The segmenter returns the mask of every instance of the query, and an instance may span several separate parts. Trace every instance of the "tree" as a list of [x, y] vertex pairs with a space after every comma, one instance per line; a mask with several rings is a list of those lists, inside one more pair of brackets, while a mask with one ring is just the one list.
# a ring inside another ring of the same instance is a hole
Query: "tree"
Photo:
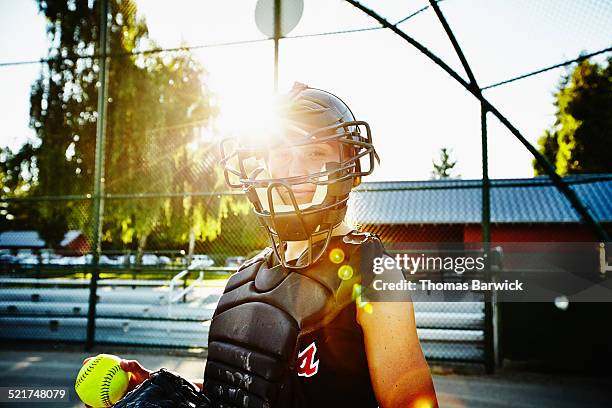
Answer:
[[32, 181], [36, 175], [35, 163], [27, 159], [32, 156], [32, 152], [33, 146], [29, 143], [25, 143], [16, 154], [8, 147], [0, 148], [0, 194], [4, 201], [0, 203], [0, 230], [19, 229], [33, 229], [37, 228], [36, 221], [38, 219], [37, 212], [38, 208], [32, 201], [22, 200], [29, 195], [32, 185]]
[[[556, 118], [554, 125], [545, 131], [538, 141], [540, 151], [553, 165], [559, 174], [602, 173], [612, 173], [612, 157], [610, 157], [609, 149], [612, 133], [612, 58], [609, 58], [605, 67], [585, 60], [579, 63], [572, 72], [563, 77], [555, 94]], [[536, 175], [544, 174], [543, 170], [534, 159], [533, 166]]]
[[[107, 193], [137, 193], [142, 192], [165, 193], [188, 191], [188, 186], [197, 185], [199, 190], [207, 190], [216, 182], [210, 166], [195, 162], [202, 158], [189, 152], [189, 146], [197, 136], [197, 132], [216, 112], [210, 105], [210, 95], [204, 83], [205, 71], [187, 52], [131, 54], [140, 49], [149, 49], [158, 46], [149, 37], [145, 19], [137, 17], [135, 0], [109, 0], [109, 42], [110, 54], [105, 166], [105, 184]], [[32, 189], [37, 195], [52, 196], [91, 194], [93, 184], [97, 110], [97, 87], [100, 62], [95, 58], [78, 58], [96, 53], [99, 30], [98, 1], [78, 0], [51, 1], [37, 0], [40, 12], [47, 18], [47, 30], [50, 41], [49, 62], [42, 66], [40, 77], [32, 86], [30, 126], [36, 131], [40, 144], [21, 160], [37, 167]], [[103, 238], [114, 245], [137, 242], [141, 254], [151, 232], [169, 228], [170, 211], [183, 215], [186, 207], [174, 208], [168, 199], [146, 199], [106, 200]], [[53, 230], [61, 230], [58, 224], [90, 230], [89, 206], [74, 202], [60, 203], [40, 204], [42, 224], [39, 228], [46, 232], [45, 224], [53, 225]], [[190, 168], [200, 170], [200, 176], [186, 180]], [[198, 223], [202, 218], [191, 217], [189, 222]]]
[[450, 155], [449, 149], [445, 148], [441, 148], [440, 151], [439, 162], [432, 161], [434, 169], [432, 172], [432, 179], [445, 179], [449, 178], [460, 177], [460, 175], [453, 175], [452, 172], [458, 161], [451, 160]]

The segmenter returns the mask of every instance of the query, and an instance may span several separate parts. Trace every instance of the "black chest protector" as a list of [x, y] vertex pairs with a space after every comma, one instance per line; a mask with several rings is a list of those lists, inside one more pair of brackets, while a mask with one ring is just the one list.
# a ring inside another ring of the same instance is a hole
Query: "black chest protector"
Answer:
[[245, 263], [229, 280], [215, 312], [210, 326], [208, 354], [204, 378], [204, 393], [220, 407], [252, 408], [299, 407], [303, 406], [297, 390], [296, 362], [299, 351], [298, 344], [302, 338], [330, 323], [342, 310], [353, 302], [361, 287], [367, 287], [371, 282], [373, 258], [383, 256], [383, 247], [378, 238], [370, 234], [352, 231], [349, 235], [333, 237], [326, 250], [328, 252], [317, 263], [306, 269], [288, 269], [277, 263], [270, 247]]

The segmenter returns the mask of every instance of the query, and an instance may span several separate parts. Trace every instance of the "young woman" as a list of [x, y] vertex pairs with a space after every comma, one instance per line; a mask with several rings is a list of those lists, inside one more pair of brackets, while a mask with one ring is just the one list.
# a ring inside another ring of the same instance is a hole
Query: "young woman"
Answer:
[[[348, 106], [333, 94], [297, 83], [283, 105], [281, 131], [268, 140], [256, 140], [249, 145], [239, 144], [229, 151], [225, 142], [221, 147], [226, 180], [229, 186], [243, 189], [270, 238], [271, 246], [246, 263], [231, 277], [219, 302], [210, 326], [208, 355], [203, 384], [197, 384], [214, 405], [226, 407], [399, 407], [432, 408], [438, 406], [430, 372], [417, 337], [413, 306], [409, 298], [389, 299], [379, 296], [375, 302], [368, 302], [366, 296], [373, 278], [372, 266], [375, 258], [385, 256], [382, 245], [376, 236], [354, 230], [345, 220], [350, 190], [372, 171], [377, 158], [367, 122], [356, 121]], [[123, 368], [133, 373], [134, 385], [147, 379], [150, 373], [135, 361], [122, 361]], [[384, 271], [390, 281], [403, 278], [400, 270]]]

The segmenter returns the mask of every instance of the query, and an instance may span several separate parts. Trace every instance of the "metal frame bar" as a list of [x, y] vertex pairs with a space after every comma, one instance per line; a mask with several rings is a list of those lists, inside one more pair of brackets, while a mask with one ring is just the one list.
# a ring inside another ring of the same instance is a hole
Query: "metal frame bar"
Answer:
[[[490, 243], [491, 239], [490, 232], [490, 184], [488, 172], [487, 114], [488, 110], [486, 105], [481, 101], [481, 135], [482, 157], [482, 234], [483, 248], [486, 258], [484, 274], [489, 282], [493, 279], [490, 262]], [[497, 345], [496, 322], [497, 310], [494, 291], [487, 291], [484, 295], [485, 302], [484, 307], [485, 314], [484, 331], [485, 368], [487, 373], [494, 373], [498, 352]], [[482, 93], [474, 74], [451, 28], [435, 0], [430, 0], [430, 4], [453, 46], [469, 79], [469, 84], [474, 94], [482, 98]]]
[[465, 81], [462, 77], [440, 58], [423, 45], [391, 23], [377, 13], [354, 0], [345, 0], [350, 4], [377, 21], [382, 26], [392, 31], [426, 56], [446, 72], [477, 99], [478, 99], [487, 111], [492, 113], [525, 147], [534, 157], [549, 176], [556, 187], [568, 200], [572, 206], [582, 219], [592, 230], [595, 236], [602, 242], [610, 242], [609, 236], [605, 230], [601, 225], [592, 215], [589, 210], [582, 202], [575, 193], [556, 172], [547, 159], [532, 145], [527, 140], [521, 133], [496, 107], [483, 96], [480, 89], [476, 89], [472, 83]]

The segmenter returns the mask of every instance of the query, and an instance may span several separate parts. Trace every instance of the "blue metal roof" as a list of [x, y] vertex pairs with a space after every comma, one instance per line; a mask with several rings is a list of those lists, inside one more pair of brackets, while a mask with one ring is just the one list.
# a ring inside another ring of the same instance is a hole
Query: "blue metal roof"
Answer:
[[[351, 218], [362, 224], [412, 224], [481, 223], [481, 180], [445, 180], [373, 182], [365, 182], [353, 192], [349, 205]], [[580, 222], [580, 217], [547, 176], [528, 179], [503, 179], [491, 180], [491, 221], [495, 223], [555, 223]], [[601, 174], [597, 175], [576, 175], [563, 177], [585, 205], [589, 207], [594, 217], [602, 222], [612, 222], [612, 174]]]
[[41, 239], [37, 231], [29, 230], [31, 231], [7, 231], [0, 233], [0, 247], [5, 248], [42, 248], [46, 246], [45, 241]]

